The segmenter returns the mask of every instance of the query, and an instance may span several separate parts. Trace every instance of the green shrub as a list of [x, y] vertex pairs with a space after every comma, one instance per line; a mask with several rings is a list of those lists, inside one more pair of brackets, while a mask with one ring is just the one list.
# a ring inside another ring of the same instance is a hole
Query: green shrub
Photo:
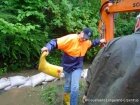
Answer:
[[[17, 24], [10, 23], [1, 18], [0, 19], [0, 28], [1, 32], [0, 41], [0, 51], [1, 57], [4, 59], [3, 64], [5, 63], [7, 65], [8, 69], [12, 70], [16, 70], [22, 67], [29, 67], [33, 65], [31, 64], [36, 62], [36, 61], [39, 57], [40, 52], [39, 52], [41, 48], [40, 46], [42, 45], [42, 40], [44, 36], [42, 36], [35, 30], [40, 26], [36, 25], [31, 25], [30, 23], [25, 25], [24, 25], [20, 23], [15, 23]], [[2, 67], [5, 65], [1, 65]], [[34, 32], [35, 34], [32, 33]]]
[[132, 34], [134, 31], [136, 19], [135, 16], [136, 18], [136, 13], [134, 12], [130, 13], [120, 13], [116, 15], [115, 24], [115, 37], [123, 36]]
[[[93, 38], [99, 37], [99, 34], [97, 30], [99, 17], [100, 5], [100, 0], [99, 1], [95, 0], [70, 0], [72, 1], [66, 0], [11, 0], [3, 0], [0, 4], [0, 67], [1, 69], [6, 68], [6, 71], [10, 71], [12, 70], [14, 71], [25, 68], [32, 68], [38, 64], [38, 62], [40, 54], [40, 49], [44, 46], [46, 42], [50, 41], [50, 39], [60, 37], [69, 33], [75, 33], [80, 32], [82, 28], [87, 27], [91, 27], [94, 32]], [[131, 20], [134, 20], [135, 13], [131, 13], [133, 14], [128, 14], [120, 15], [117, 21], [115, 34], [116, 36], [125, 35], [132, 32], [134, 28], [133, 29], [134, 22]], [[49, 55], [47, 59], [51, 63], [59, 65], [60, 63], [60, 52], [56, 51], [55, 52]], [[87, 53], [86, 58], [88, 61], [92, 60], [95, 56], [99, 49], [98, 47], [94, 48]], [[6, 64], [7, 66], [4, 65]]]
[[[41, 48], [48, 38], [46, 30], [46, 26], [44, 26], [45, 22], [46, 24], [45, 17], [43, 10], [45, 5], [45, 0], [44, 2], [39, 0], [35, 1], [31, 1], [25, 0], [21, 2], [20, 0], [16, 0], [12, 1], [6, 0], [7, 1], [2, 1], [2, 3], [0, 6], [1, 11], [0, 12], [0, 55], [1, 61], [0, 59], [1, 65], [0, 63], [0, 68], [5, 68], [9, 71], [13, 70], [14, 71], [25, 68], [31, 68], [35, 66], [38, 62], [40, 54], [40, 50]], [[5, 64], [9, 66], [7, 66], [3, 65]]]

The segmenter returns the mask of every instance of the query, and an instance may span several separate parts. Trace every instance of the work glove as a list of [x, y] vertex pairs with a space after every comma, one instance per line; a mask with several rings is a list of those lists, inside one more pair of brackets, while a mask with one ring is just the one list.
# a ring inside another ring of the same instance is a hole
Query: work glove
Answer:
[[48, 48], [47, 47], [43, 47], [41, 50], [41, 53], [45, 51], [48, 52]]
[[104, 39], [100, 39], [100, 47], [104, 47], [106, 44], [106, 40]]
[[104, 39], [100, 39], [100, 43], [106, 43], [106, 40]]
[[45, 56], [46, 54], [46, 57], [49, 53], [48, 48], [47, 47], [43, 47], [41, 50], [41, 53], [46, 52]]

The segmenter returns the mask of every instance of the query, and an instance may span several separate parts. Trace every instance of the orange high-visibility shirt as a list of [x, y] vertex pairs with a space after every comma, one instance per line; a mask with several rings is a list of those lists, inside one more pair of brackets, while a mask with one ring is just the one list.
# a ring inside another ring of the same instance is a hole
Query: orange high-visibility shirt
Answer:
[[71, 35], [67, 35], [60, 38], [57, 38], [57, 43], [58, 49], [62, 50], [63, 51], [67, 54], [74, 57], [78, 57], [85, 56], [86, 53], [89, 47], [91, 47], [92, 43], [90, 40], [82, 41], [79, 40], [79, 36], [76, 34], [69, 34]]

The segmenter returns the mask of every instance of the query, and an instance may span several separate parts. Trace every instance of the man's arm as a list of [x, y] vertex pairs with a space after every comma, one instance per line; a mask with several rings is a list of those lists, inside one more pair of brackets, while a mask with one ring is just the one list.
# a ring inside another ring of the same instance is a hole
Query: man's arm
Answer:
[[93, 47], [97, 46], [101, 43], [106, 43], [105, 39], [96, 39], [92, 40], [92, 45]]
[[45, 45], [41, 50], [42, 52], [47, 51], [49, 52], [56, 48], [57, 48], [57, 40], [55, 39], [53, 39]]

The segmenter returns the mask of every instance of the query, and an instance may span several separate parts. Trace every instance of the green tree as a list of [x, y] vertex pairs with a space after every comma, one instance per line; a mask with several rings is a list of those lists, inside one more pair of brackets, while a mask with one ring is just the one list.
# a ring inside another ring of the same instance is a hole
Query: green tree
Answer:
[[[58, 37], [65, 35], [69, 33], [73, 33], [81, 31], [82, 28], [87, 27], [91, 27], [94, 33], [93, 38], [99, 37], [99, 34], [97, 30], [99, 17], [100, 5], [100, 0], [46, 0], [33, 0], [3, 0], [0, 4], [0, 65], [1, 71], [6, 72], [4, 71], [11, 70], [15, 70], [23, 68], [30, 68], [37, 64], [39, 59], [41, 46], [42, 47], [43, 47], [45, 43], [49, 41], [50, 39]], [[115, 20], [116, 22], [116, 26], [115, 30], [116, 36], [125, 35], [133, 31], [133, 24], [134, 24], [132, 20], [134, 20], [135, 13], [131, 13], [133, 14], [122, 14], [117, 16], [119, 17]], [[56, 51], [56, 53], [52, 53], [47, 59], [48, 60], [52, 63], [55, 64], [59, 64], [60, 58], [60, 52]], [[96, 54], [98, 52], [99, 48], [93, 48], [92, 50], [88, 52], [87, 57], [86, 55], [87, 60], [92, 60]], [[125, 22], [124, 18], [126, 18]]]

